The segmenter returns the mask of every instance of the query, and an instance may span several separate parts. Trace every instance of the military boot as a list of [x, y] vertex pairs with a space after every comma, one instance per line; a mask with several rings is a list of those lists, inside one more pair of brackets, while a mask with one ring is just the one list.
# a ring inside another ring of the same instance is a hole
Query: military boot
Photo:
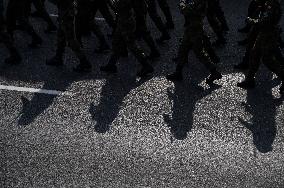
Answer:
[[5, 61], [6, 64], [15, 64], [13, 65], [18, 64], [22, 61], [22, 59], [19, 53], [15, 50], [16, 51], [11, 52], [11, 53], [10, 57], [6, 58]]
[[79, 65], [78, 65], [72, 69], [74, 70], [72, 71], [79, 73], [84, 73], [91, 72], [92, 67], [90, 63], [87, 59], [88, 58], [83, 57], [85, 58], [80, 59], [80, 61]]
[[137, 76], [142, 78], [145, 77], [154, 72], [154, 71], [153, 67], [149, 64], [146, 58], [142, 60], [140, 60], [140, 65], [141, 63], [142, 67], [137, 73]]
[[206, 79], [206, 83], [209, 85], [213, 85], [214, 81], [217, 80], [221, 79], [222, 78], [222, 74], [215, 69], [216, 70], [212, 70], [210, 76]]
[[107, 65], [103, 66], [100, 67], [100, 70], [104, 72], [111, 73], [115, 73], [117, 72], [117, 68], [116, 63], [118, 60], [118, 58], [114, 56], [112, 56], [109, 61]]
[[182, 66], [179, 65], [178, 64], [175, 72], [171, 74], [166, 76], [166, 79], [174, 82], [177, 81], [182, 81], [183, 79], [182, 70]]
[[253, 78], [246, 78], [245, 80], [237, 84], [238, 87], [245, 89], [253, 89], [254, 88], [256, 84], [255, 83], [255, 79]]
[[56, 66], [56, 67], [64, 65], [63, 64], [63, 57], [58, 55], [55, 55], [54, 57], [49, 60], [46, 61], [46, 65], [51, 66]]

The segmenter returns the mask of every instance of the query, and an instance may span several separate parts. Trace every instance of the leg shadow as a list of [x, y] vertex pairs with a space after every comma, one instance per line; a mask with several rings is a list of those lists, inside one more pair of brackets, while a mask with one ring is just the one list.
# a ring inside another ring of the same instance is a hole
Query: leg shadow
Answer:
[[253, 138], [253, 143], [259, 152], [266, 153], [272, 151], [272, 146], [275, 139], [277, 130], [276, 125], [275, 119], [277, 107], [282, 104], [282, 100], [274, 99], [271, 90], [273, 86], [273, 82], [269, 80], [273, 77], [271, 76], [265, 76], [266, 83], [262, 83], [261, 87], [256, 88], [253, 90], [248, 90], [247, 95], [247, 103], [244, 104], [246, 111], [252, 114], [251, 123], [245, 121], [239, 118], [240, 122], [248, 129], [252, 132]]
[[136, 81], [136, 77], [128, 78], [130, 77], [125, 77], [121, 78], [121, 77], [115, 75], [111, 75], [106, 81], [106, 82], [102, 89], [101, 95], [102, 97], [98, 105], [94, 105], [94, 103], [93, 102], [90, 106], [89, 111], [92, 117], [93, 123], [91, 126], [93, 126], [96, 132], [101, 133], [105, 133], [110, 130], [111, 125], [115, 118], [117, 117], [120, 110], [123, 104], [123, 100], [131, 90], [141, 85], [149, 79], [144, 79], [140, 81]]

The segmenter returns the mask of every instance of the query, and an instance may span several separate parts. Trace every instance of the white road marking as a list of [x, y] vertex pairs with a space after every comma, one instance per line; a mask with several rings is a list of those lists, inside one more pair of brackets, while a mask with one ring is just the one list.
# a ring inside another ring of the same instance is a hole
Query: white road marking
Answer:
[[0, 85], [0, 90], [5, 90], [14, 91], [23, 92], [36, 93], [52, 95], [61, 95], [70, 96], [71, 94], [72, 93], [60, 91], [54, 90], [38, 89], [34, 88], [20, 87], [12, 86]]
[[[100, 21], [105, 21], [105, 19], [100, 17], [96, 17], [95, 20]], [[51, 17], [58, 17], [58, 15], [56, 14], [50, 14]]]

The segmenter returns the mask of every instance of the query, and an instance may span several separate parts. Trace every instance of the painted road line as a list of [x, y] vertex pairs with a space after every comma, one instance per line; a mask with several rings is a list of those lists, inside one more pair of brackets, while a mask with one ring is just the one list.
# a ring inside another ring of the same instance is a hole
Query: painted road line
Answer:
[[[95, 20], [100, 21], [105, 21], [105, 19], [100, 17], [96, 17]], [[51, 17], [58, 17], [58, 15], [56, 14], [50, 14]]]
[[60, 91], [54, 90], [38, 89], [34, 88], [20, 87], [12, 86], [0, 85], [0, 90], [4, 90], [15, 91], [22, 92], [37, 93], [51, 95], [61, 95], [70, 96], [71, 94], [72, 93]]

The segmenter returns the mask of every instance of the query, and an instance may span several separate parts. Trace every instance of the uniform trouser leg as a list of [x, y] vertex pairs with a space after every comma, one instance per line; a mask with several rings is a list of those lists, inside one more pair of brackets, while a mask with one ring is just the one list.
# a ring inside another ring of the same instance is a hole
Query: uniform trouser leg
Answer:
[[100, 11], [102, 15], [105, 19], [109, 26], [114, 29], [116, 24], [115, 25], [115, 21], [112, 14], [111, 13], [109, 8], [107, 4], [108, 3], [102, 2], [104, 3], [99, 3], [99, 11]]
[[144, 16], [136, 16], [137, 30], [138, 33], [141, 34], [141, 35], [143, 39], [149, 47], [151, 50], [151, 52], [157, 51], [157, 47], [151, 34], [147, 27], [146, 22], [146, 15]]
[[100, 44], [106, 43], [106, 39], [103, 33], [100, 28], [97, 24], [95, 20], [93, 19], [90, 24], [90, 28], [91, 30], [96, 36], [100, 42]]
[[8, 34], [2, 31], [0, 31], [0, 42], [2, 42], [8, 50], [11, 56], [18, 55], [19, 55], [18, 51], [17, 50], [14, 46], [12, 40]]
[[211, 14], [207, 15], [207, 17], [208, 21], [214, 32], [217, 36], [218, 39], [223, 41], [225, 40], [222, 32], [222, 28], [220, 26], [215, 14]]
[[209, 55], [212, 60], [218, 60], [219, 58], [216, 53], [212, 46], [212, 45], [208, 36], [206, 35], [205, 34], [203, 38], [204, 42], [204, 46], [206, 47], [206, 51], [207, 51]]
[[192, 45], [192, 49], [194, 53], [201, 63], [211, 72], [212, 72], [216, 71], [216, 67], [215, 66], [212, 62], [208, 53], [206, 50], [205, 46], [199, 42], [197, 41]]
[[228, 26], [227, 21], [225, 17], [224, 12], [222, 9], [221, 5], [219, 4], [217, 5], [216, 6], [216, 16], [217, 18], [220, 22], [223, 28], [229, 27]]
[[249, 60], [249, 70], [247, 74], [246, 79], [251, 80], [253, 80], [260, 66], [261, 62], [261, 60], [262, 56], [261, 51], [258, 47], [254, 47], [251, 51], [250, 53]]
[[136, 40], [135, 39], [134, 33], [131, 35], [127, 35], [123, 36], [123, 37], [128, 49], [129, 49], [138, 61], [142, 66], [148, 65], [147, 61], [146, 60], [146, 56], [144, 52], [139, 45], [138, 45]]
[[272, 50], [271, 53], [264, 55], [262, 59], [263, 62], [266, 67], [275, 74], [283, 81], [284, 81], [284, 71], [283, 67], [282, 67], [280, 62], [276, 60], [276, 57], [275, 59], [274, 55]]
[[148, 2], [148, 12], [150, 17], [158, 29], [162, 34], [167, 34], [167, 30], [162, 20], [157, 11], [157, 6], [155, 1], [154, 0], [150, 0], [146, 2]]
[[19, 17], [18, 20], [19, 23], [22, 28], [31, 36], [33, 41], [37, 41], [42, 39], [41, 38], [36, 32], [33, 27], [30, 23], [27, 17]]
[[168, 0], [157, 0], [160, 7], [166, 18], [168, 24], [169, 23], [173, 23], [173, 19], [170, 9], [169, 5], [167, 1]]
[[81, 63], [85, 63], [87, 59], [85, 55], [82, 51], [79, 43], [76, 38], [75, 33], [74, 23], [74, 19], [68, 19], [70, 20], [66, 20], [61, 23], [58, 33], [58, 37], [57, 54], [61, 57], [62, 57], [65, 50], [66, 45], [68, 45], [75, 54], [80, 61]]
[[183, 38], [179, 47], [178, 54], [178, 63], [176, 68], [176, 72], [181, 74], [184, 66], [188, 61], [188, 56], [189, 52], [192, 47], [192, 45], [190, 41], [190, 37], [188, 33], [187, 34], [185, 30], [183, 37]]
[[33, 0], [34, 7], [35, 7], [38, 12], [39, 12], [41, 16], [44, 20], [45, 21], [46, 21], [48, 25], [53, 27], [54, 26], [55, 26], [52, 20], [47, 12], [45, 8], [44, 2], [40, 0]]

